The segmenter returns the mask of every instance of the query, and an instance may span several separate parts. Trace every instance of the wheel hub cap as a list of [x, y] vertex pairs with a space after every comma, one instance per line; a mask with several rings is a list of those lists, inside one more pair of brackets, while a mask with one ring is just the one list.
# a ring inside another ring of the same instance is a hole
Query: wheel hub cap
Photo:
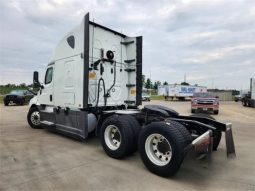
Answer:
[[169, 142], [163, 135], [154, 133], [156, 134], [151, 134], [151, 135], [147, 137], [145, 144], [145, 150], [147, 155], [150, 160], [150, 161], [159, 166], [163, 166], [167, 165], [170, 161], [172, 157], [172, 150], [171, 146]]
[[34, 111], [31, 115], [31, 121], [35, 126], [36, 124], [36, 126], [40, 124], [40, 116], [39, 111]]
[[112, 150], [117, 150], [119, 147], [121, 143], [121, 135], [119, 130], [117, 126], [113, 125], [108, 125], [110, 126], [107, 126], [104, 133], [104, 137], [106, 145]]

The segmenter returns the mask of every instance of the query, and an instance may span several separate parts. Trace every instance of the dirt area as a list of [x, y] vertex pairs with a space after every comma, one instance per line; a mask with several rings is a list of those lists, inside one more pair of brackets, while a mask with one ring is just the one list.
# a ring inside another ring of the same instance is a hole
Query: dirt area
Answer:
[[[226, 159], [225, 144], [224, 136], [221, 142], [218, 151], [214, 152], [211, 163], [207, 163], [188, 156], [176, 176], [167, 179], [155, 175], [149, 172], [144, 166], [140, 158], [138, 153], [122, 160], [116, 160], [108, 157], [104, 152], [97, 137], [91, 137], [87, 142], [81, 142], [56, 134], [54, 134], [42, 129], [36, 130], [29, 127], [26, 121], [26, 115], [28, 110], [28, 106], [13, 106], [5, 107], [0, 104], [0, 131], [1, 135], [0, 146], [0, 190], [98, 190], [185, 190], [189, 191], [196, 190], [255, 190], [255, 109], [242, 107], [241, 103], [227, 102], [222, 102], [220, 105], [220, 112], [216, 119], [225, 122], [233, 122], [233, 133], [235, 142], [237, 158]], [[190, 115], [190, 102], [178, 102], [152, 101], [144, 104], [158, 104], [170, 107], [176, 110], [182, 114]]]

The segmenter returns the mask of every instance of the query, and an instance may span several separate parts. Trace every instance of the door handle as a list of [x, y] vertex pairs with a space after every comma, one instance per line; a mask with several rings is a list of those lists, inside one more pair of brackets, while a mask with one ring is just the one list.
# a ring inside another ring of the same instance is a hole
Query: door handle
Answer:
[[52, 94], [50, 94], [50, 100], [52, 103]]

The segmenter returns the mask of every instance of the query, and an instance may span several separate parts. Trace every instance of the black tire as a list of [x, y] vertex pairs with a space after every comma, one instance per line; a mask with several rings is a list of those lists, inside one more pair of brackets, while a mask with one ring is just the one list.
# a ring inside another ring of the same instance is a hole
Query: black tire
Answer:
[[[30, 109], [27, 115], [27, 120], [31, 128], [37, 129], [41, 128], [40, 124], [40, 116], [39, 114], [39, 119], [37, 118], [35, 119], [32, 118], [36, 116], [34, 116], [35, 114], [35, 112], [39, 112], [38, 108], [37, 107], [33, 107], [31, 108]], [[39, 120], [39, 124], [38, 122], [37, 124], [38, 121], [36, 120]]]
[[24, 100], [22, 100], [24, 99], [20, 100], [19, 105], [23, 106], [24, 104]]
[[[213, 144], [213, 151], [216, 151], [221, 140], [222, 134], [222, 132], [218, 130], [216, 130], [214, 131]], [[210, 115], [206, 114], [194, 114], [189, 116], [200, 117], [206, 117], [210, 119], [215, 120], [215, 118]], [[213, 125], [213, 124], [208, 123], [208, 125], [214, 126]]]
[[4, 105], [7, 106], [9, 105], [9, 102], [4, 102]]
[[219, 111], [220, 110], [215, 110], [214, 113], [216, 115], [218, 115]]
[[138, 140], [141, 129], [141, 126], [136, 119], [136, 118], [130, 115], [122, 115], [121, 118], [125, 118], [125, 120], [129, 122], [129, 126], [132, 130], [133, 136], [133, 144], [132, 142], [133, 147], [130, 151], [132, 152], [128, 154], [130, 154], [135, 153], [133, 152], [137, 151]]
[[[178, 129], [172, 123], [160, 122], [153, 122], [148, 125], [144, 128], [142, 130], [139, 137], [139, 145], [138, 143], [141, 158], [144, 164], [151, 172], [160, 176], [166, 177], [173, 176], [179, 169], [181, 165], [185, 155], [183, 151], [185, 141], [183, 136]], [[171, 146], [172, 155], [167, 164], [163, 165], [158, 165], [153, 162], [152, 161], [148, 156], [145, 149], [146, 145], [146, 141], [152, 134], [159, 134], [163, 136], [164, 136], [167, 141]]]
[[[107, 118], [106, 119], [103, 123], [101, 127], [100, 137], [102, 146], [107, 155], [113, 158], [119, 159], [124, 157], [130, 154], [134, 149], [135, 144], [134, 143], [133, 132], [128, 121], [126, 117], [117, 115], [114, 115]], [[118, 148], [116, 149], [112, 149], [108, 146], [107, 145], [105, 138], [105, 133], [106, 129], [111, 125], [115, 126], [118, 130], [121, 137], [120, 144]]]
[[168, 121], [167, 119], [167, 122], [172, 124], [174, 128], [175, 127], [176, 127], [182, 135], [184, 139], [184, 142], [183, 147], [184, 145], [183, 149], [184, 148], [192, 142], [192, 138], [190, 133], [186, 128], [185, 126], [178, 122], [174, 121]]

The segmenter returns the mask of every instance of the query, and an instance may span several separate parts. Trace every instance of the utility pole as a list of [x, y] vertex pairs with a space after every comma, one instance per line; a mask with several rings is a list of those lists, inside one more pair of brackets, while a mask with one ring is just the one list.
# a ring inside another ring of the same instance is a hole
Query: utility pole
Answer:
[[[151, 73], [151, 69], [150, 71], [150, 90], [151, 88], [152, 89], [151, 85], [152, 85]], [[151, 95], [151, 90], [150, 91], [150, 97]]]

